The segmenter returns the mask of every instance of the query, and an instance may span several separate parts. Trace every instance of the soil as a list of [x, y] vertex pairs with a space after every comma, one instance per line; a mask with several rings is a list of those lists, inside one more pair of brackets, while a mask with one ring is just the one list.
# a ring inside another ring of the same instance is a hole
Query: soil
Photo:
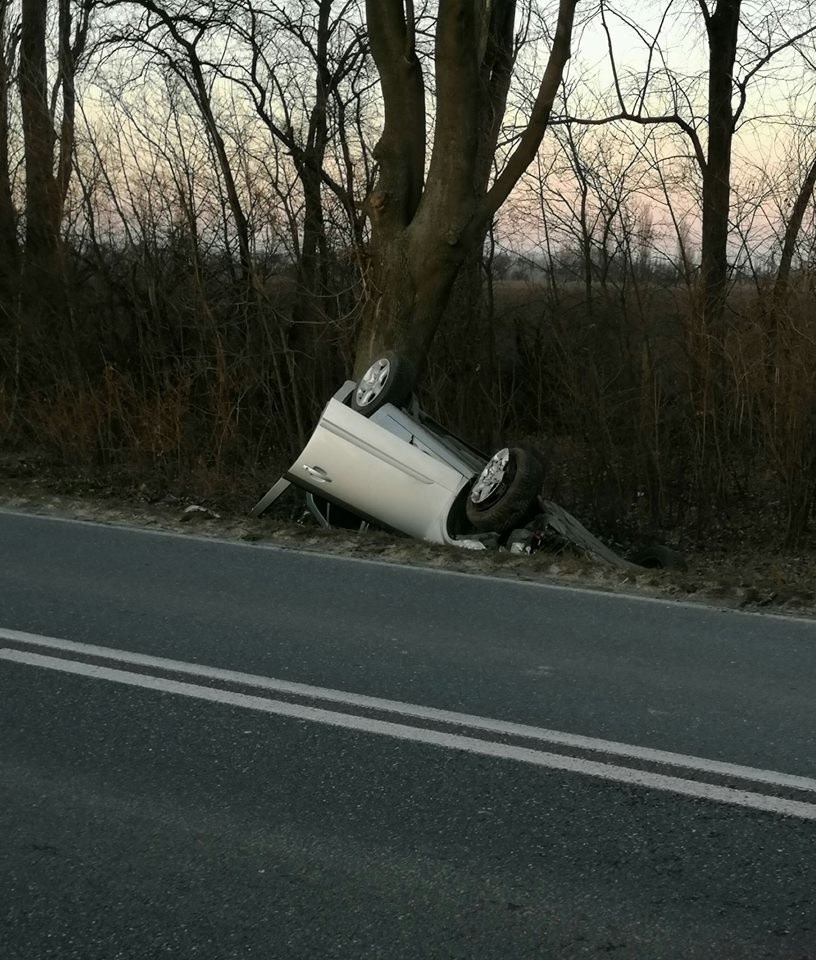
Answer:
[[721, 535], [715, 543], [698, 543], [686, 552], [686, 571], [647, 569], [625, 572], [585, 557], [555, 536], [533, 555], [518, 555], [502, 550], [474, 551], [426, 543], [378, 531], [361, 532], [320, 528], [307, 512], [297, 491], [289, 491], [263, 519], [248, 517], [251, 506], [273, 480], [261, 481], [254, 493], [240, 491], [229, 496], [199, 498], [181, 489], [128, 483], [128, 477], [75, 475], [31, 457], [0, 456], [0, 507], [35, 514], [185, 533], [214, 538], [264, 543], [287, 548], [488, 575], [704, 603], [718, 607], [816, 617], [816, 547], [811, 542], [793, 552], [767, 547], [768, 537], [743, 538]]

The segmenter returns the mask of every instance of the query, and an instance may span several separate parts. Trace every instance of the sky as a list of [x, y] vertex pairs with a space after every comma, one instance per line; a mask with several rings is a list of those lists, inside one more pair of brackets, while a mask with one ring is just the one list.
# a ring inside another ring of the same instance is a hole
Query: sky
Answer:
[[[696, 0], [619, 0], [618, 6], [604, 5], [620, 84], [627, 93], [627, 107], [636, 109], [639, 81], [651, 59], [649, 45], [659, 32], [660, 42], [651, 53], [652, 83], [644, 111], [666, 112], [671, 105], [666, 95], [668, 76], [683, 78], [679, 88], [691, 101], [682, 107], [683, 115], [698, 117], [701, 137], [705, 143], [705, 72], [708, 60], [703, 20]], [[792, 62], [796, 59], [787, 53], [775, 60], [751, 86], [744, 122], [735, 143], [734, 170], [736, 191], [748, 188], [771, 171], [782, 171], [797, 128], [791, 122], [791, 114], [816, 124], [808, 79], [816, 73]], [[579, 5], [572, 60], [568, 67], [567, 83], [576, 91], [570, 105], [572, 113], [596, 115], [617, 109], [606, 34], [599, 14], [599, 0], [583, 0]], [[777, 14], [781, 6], [764, 0], [743, 0], [746, 23], [741, 35], [746, 38], [750, 28], [755, 31], [754, 58], [768, 39], [778, 44], [787, 29], [793, 29], [807, 12], [806, 0], [786, 0], [790, 16], [780, 21]], [[682, 207], [693, 221], [697, 187], [692, 169], [684, 198], [682, 183], [674, 188]], [[528, 71], [529, 87], [540, 79], [546, 49], [542, 47], [535, 57], [531, 53], [519, 67]], [[664, 152], [688, 153], [688, 145], [680, 136], [668, 139], [662, 130]], [[519, 123], [527, 122], [530, 98], [521, 94], [514, 99]], [[603, 128], [594, 128], [597, 142], [615, 146], [614, 135]], [[665, 211], [660, 211], [658, 202], [646, 195], [644, 201], [655, 206], [654, 220], [665, 223]], [[746, 48], [741, 56], [740, 70], [749, 69], [754, 61]], [[224, 129], [235, 123], [224, 96]], [[544, 140], [543, 152], [552, 151], [555, 140], [551, 131]], [[144, 103], [146, 87], [136, 94], [136, 110]], [[554, 174], [550, 185], [558, 189], [563, 183]], [[798, 91], [797, 103], [790, 105], [790, 91]], [[774, 216], [772, 201], [765, 219]]]

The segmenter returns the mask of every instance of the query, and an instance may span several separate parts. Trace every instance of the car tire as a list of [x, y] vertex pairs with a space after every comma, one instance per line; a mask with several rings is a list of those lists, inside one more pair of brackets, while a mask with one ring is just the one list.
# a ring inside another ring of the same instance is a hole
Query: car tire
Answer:
[[[544, 468], [537, 456], [530, 450], [523, 447], [513, 447], [497, 452], [474, 484], [466, 502], [466, 518], [477, 532], [493, 531], [501, 535], [521, 525], [529, 516], [532, 508], [536, 506], [544, 478]], [[504, 473], [494, 491], [481, 502], [473, 500], [479, 489], [479, 484], [493, 462], [507, 452], [507, 462]]]
[[381, 407], [388, 403], [398, 406], [405, 404], [412, 396], [415, 380], [413, 367], [406, 359], [391, 351], [386, 351], [372, 362], [360, 379], [351, 397], [351, 406], [356, 412], [368, 417]]
[[645, 568], [656, 569], [670, 569], [683, 571], [687, 570], [687, 564], [685, 556], [677, 550], [661, 545], [655, 544], [636, 549], [627, 555], [626, 559], [631, 563]]

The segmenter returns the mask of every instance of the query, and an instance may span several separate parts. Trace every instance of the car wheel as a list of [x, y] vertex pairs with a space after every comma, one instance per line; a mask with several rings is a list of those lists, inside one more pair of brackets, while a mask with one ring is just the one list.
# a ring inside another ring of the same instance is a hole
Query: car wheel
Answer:
[[392, 352], [385, 352], [371, 364], [360, 379], [351, 399], [352, 408], [365, 416], [369, 416], [386, 403], [397, 405], [404, 404], [411, 396], [414, 385], [414, 377], [411, 365], [403, 358]]
[[540, 492], [544, 477], [544, 469], [539, 459], [529, 450], [522, 447], [504, 448], [494, 454], [472, 486], [466, 502], [466, 516], [476, 531], [493, 531], [502, 534], [518, 526], [526, 519]]
[[683, 554], [666, 546], [656, 544], [638, 548], [627, 555], [626, 559], [631, 563], [647, 568], [656, 569], [670, 569], [683, 571], [687, 570], [687, 563]]

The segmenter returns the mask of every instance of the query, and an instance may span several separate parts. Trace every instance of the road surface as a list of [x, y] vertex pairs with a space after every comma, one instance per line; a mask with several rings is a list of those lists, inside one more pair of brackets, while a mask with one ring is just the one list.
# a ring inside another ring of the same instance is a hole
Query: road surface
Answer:
[[329, 557], [0, 512], [0, 958], [106, 960], [114, 958], [568, 958], [576, 957], [816, 960], [816, 623]]

